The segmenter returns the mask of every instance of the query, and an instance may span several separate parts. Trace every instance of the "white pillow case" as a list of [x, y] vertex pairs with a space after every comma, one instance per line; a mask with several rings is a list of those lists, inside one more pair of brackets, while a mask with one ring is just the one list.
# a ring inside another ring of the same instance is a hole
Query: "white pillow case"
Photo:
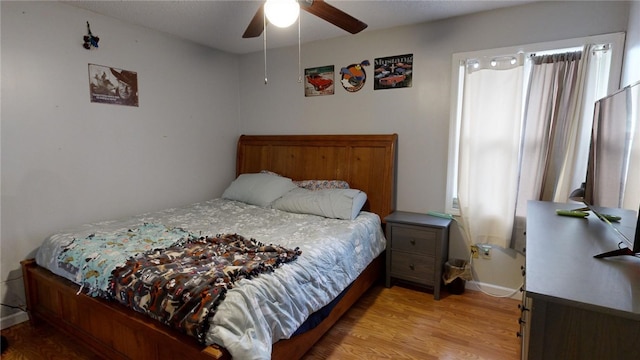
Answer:
[[355, 189], [336, 189], [310, 190], [299, 188], [288, 192], [278, 199], [272, 204], [272, 208], [295, 213], [310, 214], [339, 219], [352, 220], [356, 218], [365, 203], [367, 199], [367, 195], [363, 191]]
[[239, 175], [222, 194], [222, 198], [239, 201], [250, 204], [265, 207], [271, 204], [272, 202], [291, 190], [299, 188], [289, 178], [262, 173], [249, 173]]

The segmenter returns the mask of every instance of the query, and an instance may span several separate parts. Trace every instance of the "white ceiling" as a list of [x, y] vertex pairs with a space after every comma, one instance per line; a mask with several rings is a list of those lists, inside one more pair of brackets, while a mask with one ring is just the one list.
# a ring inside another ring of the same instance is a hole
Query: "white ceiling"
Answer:
[[[203, 45], [232, 53], [242, 54], [263, 50], [263, 37], [243, 40], [242, 35], [250, 21], [263, 1], [245, 0], [171, 1], [63, 1], [68, 4], [127, 22], [196, 42]], [[419, 23], [532, 2], [537, 0], [507, 0], [499, 1], [465, 0], [327, 0], [328, 3], [368, 24], [368, 28], [363, 32]], [[301, 38], [303, 43], [319, 40], [351, 35], [345, 31], [306, 12], [301, 10]], [[267, 40], [268, 48], [273, 48], [296, 45], [298, 41], [297, 26], [286, 29], [280, 29], [270, 25], [267, 30]], [[91, 29], [99, 37], [100, 29]]]

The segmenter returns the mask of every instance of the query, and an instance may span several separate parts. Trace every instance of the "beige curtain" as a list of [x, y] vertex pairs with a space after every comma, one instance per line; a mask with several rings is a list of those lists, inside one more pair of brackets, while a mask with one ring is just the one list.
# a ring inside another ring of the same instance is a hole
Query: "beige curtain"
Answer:
[[[516, 210], [515, 214], [517, 223], [523, 222], [526, 217], [526, 204], [529, 199], [560, 202], [567, 202], [572, 190], [578, 188], [585, 179], [589, 141], [589, 136], [583, 136], [590, 132], [593, 104], [585, 103], [585, 96], [593, 98], [593, 94], [586, 93], [592, 46], [587, 44], [582, 51], [533, 57], [525, 111], [519, 184]], [[517, 249], [524, 248], [523, 236], [514, 232], [514, 240], [511, 245]], [[522, 229], [524, 224], [515, 228]]]

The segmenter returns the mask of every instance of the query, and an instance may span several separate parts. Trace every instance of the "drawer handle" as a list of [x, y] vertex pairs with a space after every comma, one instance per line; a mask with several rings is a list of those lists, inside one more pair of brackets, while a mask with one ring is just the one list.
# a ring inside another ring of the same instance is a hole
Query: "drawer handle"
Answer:
[[415, 239], [410, 239], [410, 241], [411, 245], [415, 245], [416, 243]]
[[415, 265], [414, 264], [410, 264], [409, 267], [411, 270], [415, 270]]

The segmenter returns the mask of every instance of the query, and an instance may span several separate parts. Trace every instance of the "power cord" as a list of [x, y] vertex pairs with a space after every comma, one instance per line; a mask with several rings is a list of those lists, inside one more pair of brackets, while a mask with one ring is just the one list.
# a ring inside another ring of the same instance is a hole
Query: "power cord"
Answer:
[[[471, 280], [473, 280], [473, 285], [481, 292], [487, 295], [497, 298], [504, 298], [511, 297], [519, 292], [525, 286], [523, 281], [518, 288], [512, 292], [504, 295], [493, 294], [487, 291], [480, 287], [479, 282], [473, 274], [473, 252], [469, 256], [469, 265], [471, 276]], [[465, 230], [465, 228], [459, 220], [454, 216], [450, 214], [442, 214], [447, 215], [446, 218], [453, 220], [460, 229], [463, 237], [472, 238]], [[434, 213], [433, 216], [445, 217], [438, 214], [439, 213]]]
[[473, 254], [470, 254], [469, 263], [471, 270], [470, 272], [474, 285], [478, 290], [487, 295], [498, 298], [509, 298], [520, 292], [524, 285], [524, 282], [519, 286], [513, 292], [501, 295], [488, 292], [482, 288], [479, 284], [479, 281], [475, 278], [473, 270]]
[[8, 307], [14, 309], [18, 309], [24, 312], [27, 312], [26, 308], [22, 306], [8, 305], [9, 304], [0, 303], [1, 307], [2, 306]]

